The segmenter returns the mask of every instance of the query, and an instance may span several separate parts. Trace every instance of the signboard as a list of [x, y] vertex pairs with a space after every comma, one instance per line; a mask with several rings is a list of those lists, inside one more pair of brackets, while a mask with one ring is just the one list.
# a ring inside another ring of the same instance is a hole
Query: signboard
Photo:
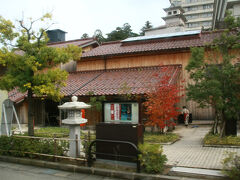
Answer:
[[1, 119], [0, 128], [0, 136], [3, 135], [11, 136], [12, 134], [11, 128], [12, 126], [13, 115], [15, 115], [16, 121], [17, 121], [20, 132], [22, 135], [22, 131], [19, 120], [17, 116], [16, 110], [15, 110], [13, 102], [9, 99], [7, 99], [3, 102], [2, 107]]
[[117, 103], [113, 102], [114, 103], [105, 103], [104, 106], [104, 122], [128, 122], [137, 124], [139, 121], [139, 110], [138, 103], [134, 103], [126, 102]]
[[11, 135], [11, 131], [13, 116], [13, 102], [11, 100], [7, 99], [3, 102], [2, 107], [1, 123], [0, 134], [3, 135], [9, 135], [7, 136]]

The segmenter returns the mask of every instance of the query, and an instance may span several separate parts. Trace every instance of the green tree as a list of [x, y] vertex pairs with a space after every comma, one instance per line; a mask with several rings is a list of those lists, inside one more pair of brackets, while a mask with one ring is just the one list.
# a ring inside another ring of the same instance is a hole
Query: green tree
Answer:
[[87, 33], [83, 33], [85, 34], [82, 34], [81, 39], [89, 38], [89, 35]]
[[[40, 97], [48, 97], [58, 102], [62, 96], [60, 90], [65, 84], [68, 74], [67, 72], [56, 68], [58, 64], [67, 62], [70, 60], [79, 60], [81, 55], [81, 49], [76, 46], [70, 46], [63, 48], [55, 48], [47, 46], [48, 39], [46, 31], [51, 25], [51, 14], [47, 13], [38, 19], [34, 20], [30, 18], [27, 20], [19, 20], [16, 22], [16, 26], [9, 20], [0, 17], [0, 41], [1, 45], [0, 54], [0, 65], [6, 66], [7, 70], [4, 75], [0, 77], [0, 89], [4, 89], [9, 91], [15, 88], [19, 91], [23, 92], [27, 92], [28, 106], [28, 134], [32, 136], [34, 135], [33, 120], [34, 120], [32, 95]], [[37, 25], [46, 28], [33, 28]]]
[[134, 37], [138, 36], [138, 34], [133, 32], [132, 31], [131, 26], [127, 23], [126, 23], [122, 26], [124, 27], [118, 27], [113, 31], [112, 32], [107, 34], [106, 42], [107, 41], [112, 41], [123, 40], [130, 37]]
[[101, 44], [106, 41], [103, 35], [101, 30], [99, 29], [97, 29], [96, 31], [95, 29], [94, 36], [95, 37], [99, 44]]
[[226, 29], [208, 46], [200, 48], [191, 48], [191, 57], [186, 69], [190, 74], [190, 78], [193, 83], [188, 83], [187, 92], [188, 98], [197, 102], [202, 107], [211, 106], [215, 109], [216, 117], [212, 130], [213, 134], [218, 133], [218, 125], [220, 121], [220, 133], [221, 137], [228, 135], [236, 135], [236, 119], [238, 118], [240, 110], [240, 67], [232, 62], [238, 56], [239, 58], [240, 38], [240, 18], [236, 19], [228, 14], [225, 19]]
[[140, 35], [143, 36], [145, 35], [145, 31], [148, 29], [151, 29], [153, 27], [150, 21], [146, 21], [144, 26], [141, 28]]

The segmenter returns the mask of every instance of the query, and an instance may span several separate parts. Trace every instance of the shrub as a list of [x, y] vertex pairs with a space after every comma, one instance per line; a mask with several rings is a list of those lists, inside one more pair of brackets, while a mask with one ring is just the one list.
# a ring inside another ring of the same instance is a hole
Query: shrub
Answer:
[[153, 143], [163, 143], [174, 142], [179, 139], [179, 135], [173, 133], [159, 134], [158, 132], [156, 133], [145, 132], [144, 135], [144, 142]]
[[55, 136], [56, 138], [67, 137], [69, 136], [69, 128], [65, 127], [42, 127], [44, 128], [36, 129], [34, 134], [36, 134], [33, 136], [40, 137], [53, 137]]
[[223, 162], [223, 173], [230, 177], [231, 179], [235, 180], [239, 180], [240, 174], [240, 155], [238, 155], [234, 152], [227, 152], [227, 157], [223, 160], [222, 164]]
[[139, 145], [139, 150], [140, 148], [141, 153], [139, 156], [139, 158], [141, 165], [146, 173], [162, 173], [164, 169], [164, 166], [167, 161], [167, 159], [166, 155], [163, 154], [163, 151], [162, 146], [161, 146], [157, 144], [151, 144], [145, 143]]
[[68, 148], [69, 144], [69, 143], [65, 141], [57, 142], [51, 139], [34, 139], [11, 136], [12, 137], [2, 136], [0, 138], [0, 155], [10, 155], [18, 157], [25, 157], [30, 156], [32, 157], [31, 153], [37, 153], [54, 155], [58, 155], [60, 156], [65, 155], [66, 149]]
[[222, 138], [221, 139], [219, 134], [214, 135], [210, 133], [206, 135], [204, 139], [204, 144], [215, 145], [233, 145], [240, 146], [240, 137], [234, 136], [227, 136]]

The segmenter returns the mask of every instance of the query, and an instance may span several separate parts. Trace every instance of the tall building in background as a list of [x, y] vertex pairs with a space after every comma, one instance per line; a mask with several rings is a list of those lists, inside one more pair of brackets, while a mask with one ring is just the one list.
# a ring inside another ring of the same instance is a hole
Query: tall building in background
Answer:
[[184, 15], [183, 16], [184, 11], [181, 6], [175, 6], [173, 3], [169, 8], [165, 8], [164, 11], [166, 12], [166, 16], [161, 18], [165, 21], [165, 25], [159, 26], [158, 27], [145, 30], [145, 36], [163, 34], [174, 33], [179, 32], [183, 32], [185, 31], [185, 27], [186, 19]]
[[176, 6], [181, 6], [184, 10], [184, 14], [187, 20], [185, 27], [186, 32], [187, 31], [191, 30], [210, 29], [212, 28], [212, 24], [214, 7], [214, 0], [170, 0], [170, 3], [175, 5]]
[[240, 17], [240, 0], [214, 0], [214, 8], [212, 24], [212, 29], [217, 29], [224, 28], [224, 24], [223, 22], [225, 15], [226, 11], [230, 11], [234, 17]]
[[207, 30], [222, 29], [226, 27], [223, 21], [227, 11], [232, 12], [232, 15], [236, 17], [240, 17], [240, 0], [170, 0], [171, 5], [169, 8], [165, 8], [166, 16], [161, 18], [165, 21], [165, 24], [154, 28], [148, 29], [145, 32], [145, 36], [148, 36], [162, 34], [175, 33], [187, 31], [203, 30]]

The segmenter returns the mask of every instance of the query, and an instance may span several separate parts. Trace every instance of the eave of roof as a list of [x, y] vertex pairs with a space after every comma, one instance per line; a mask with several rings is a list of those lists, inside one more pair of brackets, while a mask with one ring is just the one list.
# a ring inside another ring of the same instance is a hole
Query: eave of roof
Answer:
[[182, 14], [175, 14], [177, 15], [165, 16], [167, 17], [162, 17], [162, 19], [166, 21], [168, 19], [173, 19], [177, 17], [181, 18], [185, 23], [187, 21], [186, 17]]
[[162, 9], [165, 11], [174, 10], [178, 9], [182, 12], [184, 13], [185, 12], [183, 8], [180, 6], [171, 6], [167, 8]]

